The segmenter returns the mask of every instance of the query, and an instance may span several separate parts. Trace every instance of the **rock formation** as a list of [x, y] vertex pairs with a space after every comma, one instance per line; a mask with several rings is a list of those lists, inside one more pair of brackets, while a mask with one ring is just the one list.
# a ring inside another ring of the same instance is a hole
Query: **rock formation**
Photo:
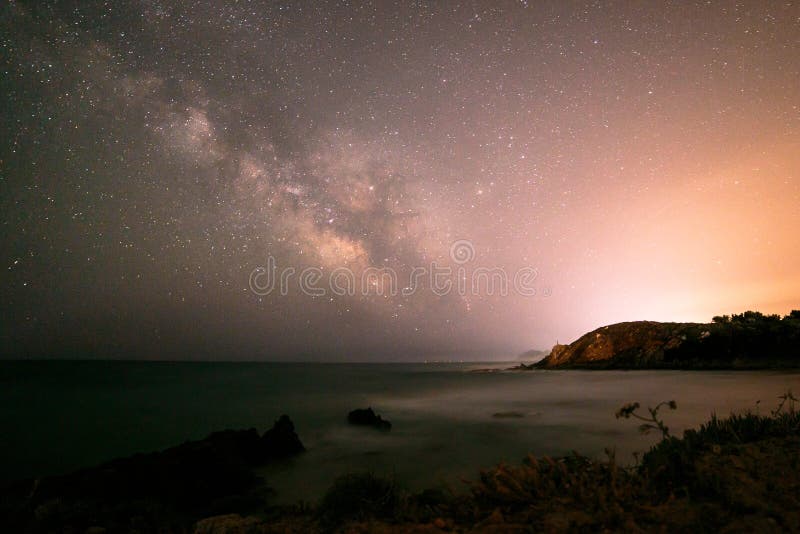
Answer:
[[757, 312], [746, 312], [740, 315], [715, 317], [713, 323], [671, 323], [647, 321], [625, 322], [605, 326], [588, 333], [568, 345], [555, 345], [549, 355], [533, 365], [522, 365], [517, 369], [591, 368], [598, 369], [636, 369], [659, 368], [689, 369], [766, 368], [800, 367], [800, 311], [783, 317], [763, 315]]
[[0, 501], [4, 501], [6, 520], [17, 531], [69, 531], [82, 532], [95, 525], [101, 525], [111, 531], [181, 531], [186, 522], [213, 513], [226, 513], [246, 511], [263, 506], [265, 486], [252, 470], [261, 464], [282, 459], [305, 450], [296, 433], [290, 419], [284, 415], [279, 418], [271, 429], [261, 435], [254, 429], [216, 431], [204, 439], [185, 443], [159, 452], [138, 454], [60, 476], [52, 476], [33, 481], [21, 481], [0, 491]]
[[392, 426], [389, 421], [382, 419], [380, 415], [375, 414], [371, 407], [366, 409], [357, 409], [348, 413], [348, 421], [351, 425], [370, 426], [382, 431], [390, 431]]

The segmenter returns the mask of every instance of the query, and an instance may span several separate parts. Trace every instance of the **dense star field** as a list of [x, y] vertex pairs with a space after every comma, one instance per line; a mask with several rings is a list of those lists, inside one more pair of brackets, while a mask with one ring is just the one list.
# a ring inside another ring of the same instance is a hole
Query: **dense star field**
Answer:
[[[793, 2], [699, 2], [624, 4], [589, 2], [164, 2], [156, 0], [57, 2], [11, 0], [0, 7], [0, 284], [0, 354], [4, 357], [363, 359], [492, 358], [569, 341], [602, 324], [637, 319], [696, 321], [746, 309], [786, 314], [800, 299], [800, 6]], [[506, 273], [509, 291], [491, 287], [487, 277], [473, 288], [475, 269]], [[332, 291], [330, 275], [338, 270], [356, 281], [356, 291]], [[414, 271], [449, 268], [449, 289]], [[265, 291], [272, 266], [277, 276], [294, 269], [284, 288]], [[362, 276], [377, 269], [396, 274], [396, 281]], [[526, 292], [519, 289], [519, 272], [527, 272]]]

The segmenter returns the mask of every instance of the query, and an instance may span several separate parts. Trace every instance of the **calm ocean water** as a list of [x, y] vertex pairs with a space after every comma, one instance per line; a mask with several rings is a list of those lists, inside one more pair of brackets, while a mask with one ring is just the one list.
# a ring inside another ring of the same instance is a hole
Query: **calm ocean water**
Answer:
[[[756, 408], [766, 413], [777, 404], [776, 396], [789, 389], [800, 392], [800, 373], [753, 372], [617, 371], [557, 371], [474, 373], [469, 371], [490, 366], [506, 368], [509, 364], [337, 364], [93, 362], [0, 362], [0, 480], [59, 473], [133, 453], [162, 449], [221, 429], [255, 427], [263, 432], [282, 413], [290, 415], [308, 452], [284, 465], [267, 468], [263, 471], [281, 501], [315, 500], [341, 472], [364, 470], [393, 475], [410, 489], [445, 484], [459, 487], [461, 477], [475, 477], [479, 469], [502, 461], [517, 462], [528, 453], [559, 455], [575, 450], [588, 455], [601, 455], [605, 447], [615, 447], [619, 456], [629, 460], [633, 452], [646, 450], [657, 437], [638, 435], [635, 422], [615, 419], [614, 412], [625, 402], [638, 401], [645, 405], [675, 398], [679, 409], [664, 416], [674, 434], [706, 420], [713, 411], [720, 414]], [[347, 426], [346, 413], [353, 408], [370, 406], [394, 423], [389, 434]], [[525, 416], [518, 418], [495, 418], [492, 414], [513, 411]]]

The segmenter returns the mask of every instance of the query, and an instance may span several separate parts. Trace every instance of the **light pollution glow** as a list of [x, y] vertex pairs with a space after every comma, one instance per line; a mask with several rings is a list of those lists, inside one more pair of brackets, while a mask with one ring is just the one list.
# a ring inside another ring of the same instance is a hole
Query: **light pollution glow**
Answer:
[[[4, 307], [0, 332], [4, 356], [291, 359], [422, 359], [437, 352], [468, 358], [493, 358], [570, 340], [601, 325], [624, 320], [708, 321], [714, 315], [753, 309], [784, 314], [800, 305], [800, 9], [791, 3], [643, 5], [639, 6], [518, 2], [399, 6], [321, 2], [309, 5], [268, 2], [237, 5], [130, 2], [118, 9], [90, 5], [75, 9], [12, 1], [2, 8], [4, 116], [0, 157]], [[536, 268], [549, 296], [386, 296], [313, 299], [303, 295], [260, 297], [247, 290], [248, 274], [273, 254], [283, 266], [362, 269], [385, 266], [407, 274], [414, 266], [448, 262], [450, 243], [465, 238], [475, 245], [474, 267]]]

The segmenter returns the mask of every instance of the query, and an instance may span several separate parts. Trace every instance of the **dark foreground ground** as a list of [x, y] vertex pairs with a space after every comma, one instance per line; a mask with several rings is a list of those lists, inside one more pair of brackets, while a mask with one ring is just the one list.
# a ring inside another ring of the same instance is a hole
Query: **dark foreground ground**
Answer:
[[416, 493], [407, 492], [396, 482], [364, 473], [347, 475], [337, 480], [318, 505], [269, 506], [271, 491], [265, 482], [253, 476], [251, 467], [303, 451], [289, 419], [284, 417], [262, 436], [254, 431], [227, 431], [159, 453], [139, 455], [69, 475], [19, 483], [2, 491], [1, 529], [6, 532], [194, 532], [198, 533], [365, 532], [556, 532], [567, 531], [800, 532], [800, 412], [795, 410], [793, 397], [786, 394], [780, 407], [769, 415], [746, 414], [711, 420], [680, 438], [670, 436], [658, 411], [648, 413], [631, 404], [617, 415], [642, 419], [647, 430], [660, 431], [665, 438], [642, 456], [635, 467], [618, 466], [611, 451], [601, 461], [576, 455], [559, 459], [527, 457], [520, 465], [502, 465], [478, 474], [458, 490], [438, 488]]

